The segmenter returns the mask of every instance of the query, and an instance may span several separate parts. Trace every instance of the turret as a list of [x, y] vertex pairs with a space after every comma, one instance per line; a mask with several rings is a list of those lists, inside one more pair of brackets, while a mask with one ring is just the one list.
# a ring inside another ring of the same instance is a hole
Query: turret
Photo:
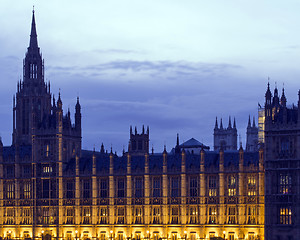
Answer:
[[229, 116], [228, 129], [231, 129], [232, 128], [231, 121], [231, 117]]
[[216, 116], [215, 126], [214, 130], [217, 130], [218, 128], [218, 121]]
[[286, 104], [287, 100], [285, 96], [284, 87], [282, 90], [282, 94], [280, 102], [281, 102], [282, 107], [286, 107]]

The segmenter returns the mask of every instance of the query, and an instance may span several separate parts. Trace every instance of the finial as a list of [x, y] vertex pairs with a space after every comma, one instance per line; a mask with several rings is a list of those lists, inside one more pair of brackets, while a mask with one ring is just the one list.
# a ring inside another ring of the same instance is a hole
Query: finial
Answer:
[[34, 8], [34, 4], [33, 7], [33, 14], [35, 12]]
[[232, 128], [231, 123], [231, 116], [229, 116], [229, 120], [228, 127], [230, 130]]
[[251, 127], [250, 114], [249, 115], [248, 122], [248, 126], [246, 127]]
[[177, 139], [176, 146], [179, 146], [179, 134], [177, 132]]

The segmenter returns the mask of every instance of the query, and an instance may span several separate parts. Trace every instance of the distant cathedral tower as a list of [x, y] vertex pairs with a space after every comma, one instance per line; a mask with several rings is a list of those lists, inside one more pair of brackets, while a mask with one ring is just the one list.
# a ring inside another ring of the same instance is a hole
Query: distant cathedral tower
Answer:
[[246, 151], [257, 151], [258, 149], [258, 127], [256, 127], [255, 120], [254, 116], [253, 118], [253, 122], [251, 127], [250, 115], [249, 114], [248, 127], [247, 125], [246, 140]]
[[233, 126], [232, 128], [231, 122], [231, 118], [229, 117], [228, 127], [227, 128], [223, 128], [223, 125], [222, 120], [221, 118], [220, 127], [218, 127], [218, 121], [216, 117], [216, 119], [214, 131], [214, 151], [219, 151], [220, 149], [227, 150], [237, 150], [237, 131], [235, 117], [234, 120]]
[[128, 150], [131, 155], [139, 155], [143, 156], [147, 153], [149, 153], [149, 127], [147, 127], [147, 131], [145, 133], [145, 129], [143, 125], [142, 132], [143, 133], [139, 134], [137, 133], [137, 129], [135, 126], [135, 131], [133, 134], [132, 127], [130, 127], [130, 139], [129, 148]]

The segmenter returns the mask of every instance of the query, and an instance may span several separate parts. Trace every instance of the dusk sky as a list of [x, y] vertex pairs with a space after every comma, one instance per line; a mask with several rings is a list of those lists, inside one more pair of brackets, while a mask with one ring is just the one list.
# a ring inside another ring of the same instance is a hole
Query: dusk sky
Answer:
[[16, 91], [17, 82], [22, 75], [22, 62], [28, 47], [32, 15], [32, 7], [34, 3], [39, 47], [45, 60], [45, 71], [46, 81], [51, 81], [51, 92], [57, 96], [60, 88], [65, 114], [69, 106], [73, 117], [77, 95], [79, 96], [82, 109], [82, 121], [83, 149], [92, 149], [94, 145], [98, 151], [102, 142], [107, 150], [112, 146], [119, 155], [123, 148], [127, 149], [130, 125], [137, 127], [140, 133], [143, 124], [150, 127], [150, 147], [154, 146], [155, 152], [162, 152], [165, 143], [169, 152], [175, 144], [177, 132], [181, 143], [193, 137], [213, 148], [213, 130], [216, 116], [223, 119], [223, 125], [227, 127], [229, 115], [236, 118], [238, 130], [245, 147], [245, 134], [249, 114], [257, 118], [258, 101], [263, 106], [265, 92], [269, 76], [272, 91], [276, 81], [280, 95], [284, 84], [288, 104], [297, 103], [297, 93], [300, 86], [300, 1], [284, 1], [190, 0], [185, 1], [165, 0], [137, 1], [139, 0], [81, 1], [11, 1], [0, 0], [0, 115], [1, 121], [0, 132], [4, 145], [11, 145], [12, 121], [12, 98]]

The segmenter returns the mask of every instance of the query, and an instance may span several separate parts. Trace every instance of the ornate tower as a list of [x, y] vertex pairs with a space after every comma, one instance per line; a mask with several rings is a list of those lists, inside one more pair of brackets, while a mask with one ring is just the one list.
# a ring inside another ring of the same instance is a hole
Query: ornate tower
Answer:
[[265, 159], [264, 163], [265, 167], [265, 239], [296, 239], [300, 234], [300, 187], [299, 177], [300, 175], [300, 143], [300, 91], [299, 96], [298, 107], [293, 106], [289, 109], [286, 105], [286, 99], [283, 89], [280, 103], [279, 99], [277, 87], [275, 87], [273, 100], [269, 85], [265, 95], [266, 99], [265, 104]]
[[223, 123], [221, 118], [220, 127], [218, 127], [218, 122], [216, 117], [216, 119], [214, 131], [214, 151], [219, 151], [220, 149], [227, 150], [237, 150], [237, 131], [235, 118], [234, 120], [233, 127], [231, 124], [231, 118], [229, 117], [228, 127], [227, 128], [223, 128]]
[[51, 110], [51, 103], [50, 84], [47, 85], [44, 81], [44, 63], [38, 46], [34, 10], [33, 13], [29, 46], [27, 50], [25, 58], [23, 62], [23, 80], [17, 83], [16, 106], [14, 102], [13, 115], [14, 115], [13, 130], [13, 144], [26, 145], [32, 145], [32, 131], [34, 127], [40, 124], [44, 116], [50, 114]]
[[132, 155], [140, 155], [144, 156], [147, 152], [149, 155], [149, 127], [147, 127], [147, 129], [146, 133], [143, 125], [142, 133], [140, 134], [137, 133], [137, 129], [135, 126], [135, 132], [133, 135], [132, 128], [131, 126], [130, 129], [130, 134], [129, 153]]

